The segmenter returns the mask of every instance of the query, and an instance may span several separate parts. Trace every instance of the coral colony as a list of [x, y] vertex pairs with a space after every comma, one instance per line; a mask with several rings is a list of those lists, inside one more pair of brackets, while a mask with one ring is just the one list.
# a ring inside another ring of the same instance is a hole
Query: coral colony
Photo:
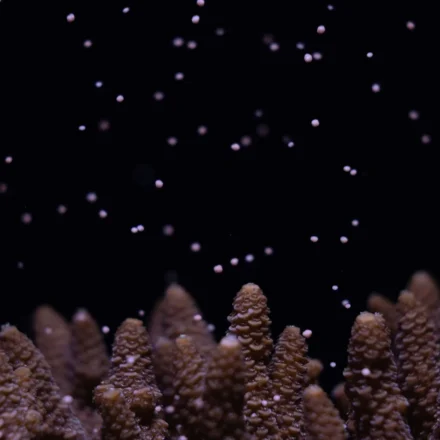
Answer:
[[416, 272], [395, 304], [377, 294], [371, 294], [369, 301], [370, 312], [362, 312], [354, 322], [347, 352], [347, 362], [342, 383], [332, 391], [333, 401], [319, 385], [319, 376], [323, 367], [319, 360], [308, 358], [306, 339], [299, 328], [292, 325], [287, 326], [274, 344], [271, 336], [269, 310], [266, 297], [258, 286], [250, 283], [243, 286], [234, 298], [227, 333], [219, 343], [215, 341], [193, 298], [179, 285], [171, 285], [150, 316], [148, 331], [141, 320], [128, 318], [119, 326], [114, 337], [112, 355], [108, 357], [101, 330], [87, 310], [78, 310], [69, 323], [48, 305], [39, 306], [34, 315], [35, 344], [14, 326], [3, 325], [0, 335], [0, 438], [9, 440], [30, 439], [52, 439], [215, 440], [305, 439], [309, 440], [440, 439], [438, 314], [440, 310], [440, 291], [432, 278], [426, 272]]

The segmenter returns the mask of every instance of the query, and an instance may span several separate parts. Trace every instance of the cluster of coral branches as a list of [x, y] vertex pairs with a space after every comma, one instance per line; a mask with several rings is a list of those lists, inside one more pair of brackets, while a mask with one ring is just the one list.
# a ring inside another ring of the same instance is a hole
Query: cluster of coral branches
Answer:
[[439, 290], [428, 273], [415, 273], [395, 304], [377, 294], [370, 295], [368, 306], [371, 312], [363, 312], [355, 320], [348, 348], [348, 360], [343, 382], [333, 390], [333, 402], [318, 383], [323, 366], [318, 360], [308, 358], [306, 341], [298, 327], [288, 325], [274, 344], [271, 336], [268, 300], [256, 284], [245, 284], [234, 299], [227, 335], [217, 344], [192, 297], [181, 286], [171, 285], [153, 311], [147, 329], [140, 320], [131, 318], [125, 320], [116, 331], [110, 358], [98, 325], [86, 310], [78, 310], [69, 323], [48, 305], [37, 308], [34, 317], [35, 344], [15, 327], [5, 324], [0, 331], [0, 439], [14, 440], [319, 440], [440, 439], [439, 407], [437, 400], [440, 387], [438, 342], [440, 301]]

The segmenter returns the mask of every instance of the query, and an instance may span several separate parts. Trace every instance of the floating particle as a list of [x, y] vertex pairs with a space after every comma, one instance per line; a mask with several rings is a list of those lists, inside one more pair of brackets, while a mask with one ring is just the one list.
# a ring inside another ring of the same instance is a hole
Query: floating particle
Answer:
[[308, 339], [309, 338], [312, 336], [312, 330], [308, 329], [307, 329], [303, 331], [302, 335], [306, 338]]
[[30, 224], [32, 221], [32, 214], [27, 212], [21, 215], [21, 220], [23, 224]]
[[129, 12], [130, 10], [130, 8], [128, 7], [124, 7], [122, 10], [123, 13], [125, 14]]
[[177, 80], [178, 81], [183, 80], [184, 76], [185, 75], [181, 72], [177, 72], [179, 73], [176, 73], [174, 77], [176, 81]]
[[344, 299], [342, 302], [342, 306], [346, 308], [347, 309], [348, 309], [352, 306], [351, 305], [348, 299]]
[[131, 227], [131, 233], [136, 234], [138, 232], [138, 228], [136, 227]]
[[222, 265], [218, 265], [214, 266], [214, 272], [217, 273], [221, 273], [223, 272], [223, 268]]
[[175, 37], [172, 41], [173, 46], [175, 47], [179, 47], [183, 46], [184, 42], [184, 39], [181, 37]]
[[65, 205], [59, 204], [57, 208], [57, 212], [61, 215], [65, 214], [67, 211], [67, 207]]
[[230, 148], [234, 151], [239, 151], [241, 147], [240, 146], [238, 143], [235, 143], [231, 144]]
[[250, 263], [251, 262], [255, 261], [254, 260], [254, 255], [250, 254], [247, 254], [245, 257], [245, 261]]
[[327, 4], [327, 9], [331, 11], [334, 10], [334, 6], [330, 4], [328, 6]]
[[202, 125], [197, 128], [197, 131], [200, 136], [202, 136], [206, 135], [208, 130], [207, 127]]
[[142, 317], [145, 316], [145, 311], [141, 309], [138, 311], [138, 316]]
[[153, 94], [153, 98], [157, 101], [161, 101], [163, 100], [165, 96], [163, 92], [159, 91], [157, 91]]
[[368, 57], [366, 58], [372, 58], [373, 57], [373, 53], [371, 52], [367, 52], [366, 56]]
[[343, 167], [343, 170], [346, 172], [350, 172], [351, 168], [351, 167], [347, 165]]
[[85, 125], [80, 125], [78, 128], [79, 131], [85, 131], [86, 127]]
[[312, 236], [311, 235], [310, 240], [314, 243], [318, 242], [318, 240], [319, 240], [317, 236]]
[[416, 110], [412, 110], [410, 111], [409, 111], [408, 115], [409, 119], [414, 120], [418, 120], [420, 116], [420, 113]]
[[102, 333], [107, 334], [110, 332], [110, 328], [107, 326], [103, 326], [101, 330], [102, 330]]
[[338, 290], [338, 286], [336, 285], [332, 285], [332, 289], [333, 291], [337, 291]]
[[197, 322], [201, 321], [202, 320], [202, 316], [199, 314], [197, 314], [193, 316], [193, 320]]
[[374, 83], [371, 88], [374, 93], [378, 93], [381, 89], [381, 88], [380, 84], [376, 83]]
[[279, 400], [280, 402], [281, 396], [276, 394], [273, 396], [273, 400], [278, 402]]
[[205, 3], [205, 1], [203, 0], [197, 0], [197, 5], [201, 7], [203, 7]]
[[318, 60], [316, 61], [322, 60], [323, 56], [322, 53], [318, 52], [313, 52], [312, 56], [314, 60]]
[[66, 395], [62, 397], [62, 401], [65, 403], [70, 404], [73, 402], [73, 397], [69, 395]]
[[23, 269], [24, 267], [24, 263], [22, 261], [18, 261], [17, 264], [17, 268], [19, 269]]
[[267, 255], [273, 255], [273, 248], [269, 247], [267, 247], [264, 249], [264, 253]]
[[164, 184], [163, 181], [158, 179], [158, 180], [155, 181], [155, 185], [157, 189], [158, 187], [158, 189], [162, 188]]
[[108, 215], [107, 211], [102, 209], [101, 209], [98, 214], [101, 219], [103, 219], [107, 217]]
[[263, 123], [262, 124], [258, 124], [256, 128], [256, 132], [258, 136], [263, 138], [268, 136], [270, 132], [270, 129], [268, 125]]
[[299, 50], [304, 50], [305, 48], [305, 44], [303, 42], [300, 42], [296, 43], [296, 48]]
[[83, 44], [83, 45], [85, 48], [89, 48], [92, 47], [92, 43], [93, 44], [91, 40], [85, 40]]
[[116, 97], [116, 101], [120, 103], [124, 101], [124, 99], [125, 99], [123, 95], [119, 95]]
[[101, 88], [103, 86], [103, 82], [101, 81], [96, 81], [95, 83], [95, 87], [97, 88]]
[[256, 109], [254, 113], [255, 117], [260, 118], [263, 116], [263, 110], [259, 109]]
[[237, 266], [239, 261], [239, 259], [237, 258], [233, 258], [230, 260], [230, 264], [233, 266]]
[[165, 225], [163, 228], [163, 234], [166, 236], [172, 236], [174, 233], [174, 227], [171, 225]]
[[215, 331], [215, 325], [213, 324], [208, 324], [207, 327], [208, 331], [212, 332]]
[[311, 54], [307, 53], [304, 56], [304, 60], [306, 63], [310, 63], [313, 59], [313, 56]]
[[86, 194], [86, 200], [90, 203], [95, 203], [97, 200], [97, 194], [94, 192], [90, 192]]
[[361, 370], [361, 374], [364, 376], [368, 376], [372, 373], [371, 372], [368, 368], [364, 368]]
[[192, 50], [197, 48], [197, 42], [192, 40], [190, 41], [188, 41], [187, 46], [188, 49]]
[[223, 36], [225, 34], [225, 30], [222, 28], [218, 28], [215, 30], [215, 34], [218, 36]]
[[314, 127], [318, 127], [320, 125], [320, 121], [318, 119], [314, 119], [311, 121], [311, 125]]
[[8, 185], [6, 183], [2, 182], [0, 182], [0, 194], [2, 194], [6, 193], [8, 189]]
[[175, 137], [170, 137], [167, 139], [167, 143], [171, 146], [175, 146], [178, 142], [177, 138]]
[[73, 13], [69, 13], [66, 18], [69, 23], [74, 22], [75, 20], [75, 15]]
[[351, 226], [357, 227], [359, 224], [359, 220], [355, 219], [353, 219], [351, 223], [353, 225]]
[[357, 170], [356, 169], [353, 169], [350, 171], [350, 175], [355, 176], [357, 174]]
[[345, 244], [346, 243], [348, 242], [348, 238], [345, 236], [341, 236], [340, 239], [341, 243]]
[[194, 24], [198, 24], [200, 21], [200, 16], [196, 15], [195, 14], [192, 18], [192, 23]]
[[326, 30], [325, 26], [324, 25], [320, 25], [319, 27], [318, 25], [317, 32], [319, 34], [324, 34]]
[[6, 156], [5, 159], [5, 163], [7, 164], [11, 164], [13, 160], [12, 156]]
[[287, 145], [289, 149], [290, 148], [293, 148], [295, 144], [294, 143], [293, 141], [289, 141]]
[[336, 366], [336, 362], [330, 362], [330, 366], [331, 368], [335, 368]]
[[201, 244], [199, 242], [195, 242], [193, 243], [192, 243], [190, 247], [191, 251], [195, 252], [199, 252], [201, 249]]
[[102, 132], [105, 132], [109, 130], [111, 126], [110, 122], [107, 120], [100, 120], [98, 124], [98, 130]]
[[412, 21], [408, 21], [406, 24], [407, 29], [412, 31], [413, 30], [415, 29], [415, 23]]
[[430, 135], [426, 134], [425, 134], [421, 136], [421, 141], [423, 144], [427, 144], [431, 143], [431, 139], [432, 140]]
[[275, 42], [274, 42], [270, 44], [269, 49], [273, 52], [278, 51], [280, 48], [279, 44]]
[[140, 232], [143, 232], [144, 230], [144, 226], [141, 224], [137, 226], [137, 230]]

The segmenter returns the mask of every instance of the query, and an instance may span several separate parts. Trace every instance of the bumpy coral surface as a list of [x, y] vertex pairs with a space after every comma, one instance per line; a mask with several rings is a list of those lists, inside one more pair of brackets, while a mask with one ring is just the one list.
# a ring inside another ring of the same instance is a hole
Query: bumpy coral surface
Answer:
[[349, 343], [345, 381], [334, 388], [332, 395], [335, 405], [318, 383], [323, 366], [319, 360], [307, 358], [307, 343], [298, 327], [287, 326], [274, 345], [271, 335], [267, 298], [256, 284], [245, 284], [235, 297], [226, 336], [217, 344], [193, 297], [180, 286], [171, 285], [150, 316], [149, 333], [141, 320], [128, 318], [117, 328], [110, 358], [98, 325], [89, 313], [82, 309], [75, 313], [70, 323], [49, 306], [42, 306], [35, 311], [33, 322], [36, 345], [14, 326], [4, 325], [0, 332], [0, 439], [13, 440], [316, 440], [440, 440], [439, 395], [439, 290], [434, 280], [425, 272], [416, 272], [396, 304], [376, 293], [369, 297], [368, 306], [374, 313], [362, 312], [355, 321]]

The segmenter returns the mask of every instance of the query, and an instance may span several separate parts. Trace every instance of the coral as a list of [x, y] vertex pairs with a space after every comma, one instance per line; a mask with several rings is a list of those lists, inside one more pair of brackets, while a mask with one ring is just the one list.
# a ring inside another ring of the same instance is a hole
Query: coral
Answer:
[[189, 293], [184, 290], [180, 285], [172, 284], [166, 291], [165, 296], [162, 301], [156, 308], [156, 312], [152, 318], [152, 329], [157, 340], [156, 334], [166, 337], [173, 340], [184, 334], [192, 338], [202, 355], [209, 358], [216, 344], [212, 334], [209, 330], [207, 323], [203, 319], [201, 313], [196, 303]]
[[271, 378], [273, 395], [270, 397], [273, 402], [272, 407], [276, 416], [281, 439], [301, 439], [304, 434], [304, 425], [303, 408], [302, 395], [306, 384], [307, 376], [307, 367], [308, 361], [306, 357], [307, 347], [305, 340], [301, 333], [299, 328], [294, 326], [288, 326], [281, 334], [276, 345], [269, 369]]
[[437, 362], [440, 353], [436, 338], [435, 327], [427, 308], [420, 303], [411, 292], [405, 291], [399, 296], [398, 305], [398, 311], [400, 316], [395, 344], [397, 353], [398, 373], [399, 384], [404, 395], [409, 400], [408, 421], [414, 437], [421, 440], [428, 439], [437, 418], [437, 399], [440, 389], [440, 377]]
[[346, 418], [348, 413], [349, 407], [349, 401], [347, 396], [345, 392], [345, 383], [343, 382], [339, 382], [333, 389], [331, 393], [332, 396], [341, 415], [345, 420]]
[[359, 315], [354, 324], [348, 350], [348, 365], [344, 373], [346, 384], [345, 390], [350, 401], [349, 429], [354, 438], [359, 440], [392, 438], [396, 438], [408, 440], [412, 437], [404, 416], [408, 403], [402, 395], [397, 382], [397, 371], [391, 347], [391, 341], [390, 332], [382, 315], [364, 312]]
[[70, 405], [71, 399], [63, 398], [58, 387], [53, 378], [49, 365], [42, 354], [25, 335], [12, 326], [4, 326], [0, 334], [0, 349], [6, 354], [13, 369], [21, 376], [22, 386], [32, 397], [31, 414], [42, 418], [38, 428], [37, 436], [45, 438], [68, 439], [82, 440], [86, 438], [86, 434], [80, 422], [74, 414]]
[[317, 384], [318, 384], [319, 377], [323, 371], [324, 367], [322, 363], [319, 359], [308, 359], [307, 368], [307, 372], [306, 381], [308, 385]]
[[35, 310], [33, 318], [33, 325], [35, 337], [35, 343], [44, 356], [51, 368], [52, 374], [63, 395], [72, 395], [72, 368], [71, 333], [69, 323], [56, 311], [51, 307], [47, 305], [42, 305]]
[[398, 320], [398, 316], [395, 304], [383, 295], [376, 293], [371, 293], [367, 300], [367, 304], [368, 310], [382, 314], [390, 330], [392, 335], [396, 335]]
[[[152, 350], [147, 331], [140, 320], [128, 318], [117, 329], [113, 346], [110, 371], [107, 377], [95, 390], [95, 401], [104, 420], [104, 438], [107, 434], [111, 439], [118, 432], [130, 432], [130, 435], [139, 435], [143, 438], [160, 439], [166, 437], [167, 424], [163, 419], [163, 412], [161, 404], [161, 393], [157, 385], [155, 378], [152, 359]], [[118, 416], [124, 415], [123, 424], [119, 423], [108, 425], [107, 420], [112, 417], [111, 401], [120, 409]]]
[[210, 440], [221, 440], [227, 438], [233, 440], [243, 440], [251, 438], [246, 431], [243, 412], [244, 404], [245, 376], [245, 367], [240, 344], [235, 336], [226, 336], [220, 342], [214, 352], [206, 374], [204, 397], [203, 420], [202, 425], [203, 438]]
[[249, 431], [254, 434], [260, 439], [265, 439], [277, 433], [277, 423], [269, 402], [273, 402], [270, 388], [268, 367], [273, 347], [273, 343], [270, 332], [270, 326], [269, 309], [267, 305], [267, 300], [262, 291], [257, 285], [250, 283], [243, 286], [234, 299], [232, 312], [228, 318], [230, 324], [229, 334], [236, 336], [241, 344], [246, 368], [246, 388], [244, 413], [246, 418]]
[[176, 352], [174, 360], [174, 366], [175, 372], [173, 385], [175, 390], [174, 414], [175, 426], [178, 430], [179, 434], [183, 434], [187, 439], [192, 440], [197, 439], [200, 431], [202, 420], [202, 416], [204, 385], [206, 370], [206, 364], [196, 344], [190, 336], [182, 335], [176, 339]]
[[347, 438], [344, 426], [344, 423], [339, 415], [338, 411], [333, 404], [322, 388], [316, 385], [309, 385], [304, 392], [304, 408], [305, 418], [306, 440], [343, 440]]
[[122, 322], [115, 335], [110, 360], [98, 324], [86, 310], [80, 309], [69, 323], [49, 306], [42, 306], [35, 311], [33, 322], [35, 337], [39, 349], [22, 333], [10, 325], [3, 326], [0, 333], [0, 439], [12, 440], [331, 440], [345, 440], [348, 432], [352, 440], [440, 440], [440, 394], [438, 329], [439, 291], [433, 279], [424, 272], [418, 272], [409, 280], [409, 289], [400, 295], [397, 305], [376, 294], [370, 296], [367, 307], [379, 313], [362, 312], [355, 320], [348, 348], [348, 364], [344, 372], [345, 381], [334, 388], [332, 394], [339, 412], [318, 383], [323, 366], [319, 360], [307, 358], [307, 344], [299, 328], [292, 326], [285, 327], [274, 347], [270, 330], [269, 308], [262, 290], [255, 284], [245, 284], [235, 296], [226, 336], [217, 344], [189, 293], [179, 286], [173, 284], [156, 306], [150, 321], [151, 337], [140, 320], [129, 318]]

